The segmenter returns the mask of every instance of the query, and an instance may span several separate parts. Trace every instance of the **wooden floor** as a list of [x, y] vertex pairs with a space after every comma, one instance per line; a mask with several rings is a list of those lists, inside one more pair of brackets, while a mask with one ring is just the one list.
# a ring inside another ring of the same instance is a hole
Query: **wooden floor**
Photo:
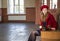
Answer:
[[[32, 31], [38, 29], [37, 27], [38, 26], [33, 23], [0, 23], [0, 41], [27, 41], [29, 36], [31, 32]], [[39, 41], [40, 37], [39, 40], [37, 37], [37, 41]]]

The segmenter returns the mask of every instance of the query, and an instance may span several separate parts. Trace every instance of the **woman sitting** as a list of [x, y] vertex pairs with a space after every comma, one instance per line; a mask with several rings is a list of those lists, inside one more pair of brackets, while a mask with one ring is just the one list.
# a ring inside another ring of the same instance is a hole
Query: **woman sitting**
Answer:
[[53, 15], [48, 12], [49, 8], [47, 5], [45, 5], [41, 6], [40, 10], [41, 8], [40, 19], [40, 23], [39, 30], [38, 30], [31, 32], [30, 36], [29, 37], [28, 41], [36, 41], [36, 36], [40, 36], [40, 31], [42, 30], [46, 31], [47, 30], [54, 30], [52, 31], [56, 30], [56, 26], [57, 26], [56, 22], [53, 16]]

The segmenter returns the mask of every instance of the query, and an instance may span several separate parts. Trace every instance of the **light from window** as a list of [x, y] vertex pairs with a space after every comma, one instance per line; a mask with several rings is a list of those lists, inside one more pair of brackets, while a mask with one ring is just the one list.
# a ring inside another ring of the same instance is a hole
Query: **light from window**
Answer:
[[42, 5], [47, 5], [47, 0], [42, 0]]
[[50, 0], [50, 9], [57, 9], [57, 0]]
[[24, 14], [24, 0], [20, 0], [20, 13]]
[[24, 5], [24, 0], [8, 0], [8, 14], [25, 14]]

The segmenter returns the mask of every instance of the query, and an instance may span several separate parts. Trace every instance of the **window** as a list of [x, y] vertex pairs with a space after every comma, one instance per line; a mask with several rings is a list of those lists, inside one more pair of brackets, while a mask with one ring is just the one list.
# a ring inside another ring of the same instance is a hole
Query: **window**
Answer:
[[57, 0], [50, 0], [50, 9], [57, 9]]
[[42, 5], [47, 5], [47, 0], [42, 0]]
[[25, 14], [24, 5], [24, 0], [8, 0], [8, 14]]

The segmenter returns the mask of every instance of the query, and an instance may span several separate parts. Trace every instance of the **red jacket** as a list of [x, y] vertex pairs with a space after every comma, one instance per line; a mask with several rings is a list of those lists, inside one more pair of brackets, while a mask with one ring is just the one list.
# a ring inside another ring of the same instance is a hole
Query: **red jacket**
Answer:
[[[51, 26], [51, 28], [57, 28], [57, 24], [53, 16], [54, 15], [52, 15], [49, 13], [46, 19], [46, 26], [48, 29], [48, 26]], [[41, 21], [40, 25], [43, 26], [43, 23]]]

